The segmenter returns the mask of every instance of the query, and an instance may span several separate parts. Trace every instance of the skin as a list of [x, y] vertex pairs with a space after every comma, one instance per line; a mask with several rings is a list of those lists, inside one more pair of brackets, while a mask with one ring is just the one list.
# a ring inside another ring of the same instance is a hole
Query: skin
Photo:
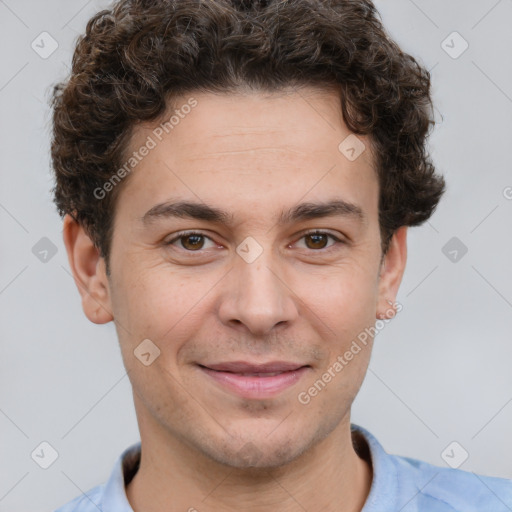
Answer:
[[[296, 397], [309, 389], [350, 346], [354, 338], [390, 308], [386, 300], [395, 301], [406, 263], [406, 226], [394, 233], [388, 252], [382, 256], [378, 217], [378, 183], [369, 141], [360, 135], [367, 148], [357, 160], [349, 161], [337, 148], [350, 133], [341, 116], [339, 97], [334, 90], [307, 89], [268, 94], [252, 92], [222, 94], [198, 93], [182, 98], [182, 105], [192, 95], [199, 103], [139, 164], [126, 181], [118, 198], [110, 257], [111, 275], [106, 275], [105, 262], [82, 227], [66, 215], [63, 233], [70, 264], [86, 315], [93, 323], [115, 322], [124, 363], [130, 377], [142, 444], [141, 469], [127, 487], [127, 497], [135, 512], [202, 511], [361, 511], [372, 482], [372, 467], [355, 453], [350, 432], [350, 409], [367, 371], [373, 339], [305, 406]], [[311, 366], [295, 385], [268, 399], [245, 399], [218, 385], [196, 365], [237, 360], [261, 363], [283, 359]], [[171, 199], [204, 202], [233, 214], [233, 225], [183, 218], [161, 218], [145, 226], [140, 219], [152, 206]], [[305, 201], [319, 202], [338, 198], [359, 205], [364, 215], [363, 221], [348, 215], [318, 218], [280, 225], [275, 221], [280, 212]], [[147, 367], [134, 356], [134, 349], [146, 338], [160, 348], [160, 355]], [[264, 251], [254, 262], [248, 264], [235, 250], [248, 235], [254, 238]], [[135, 126], [128, 153], [142, 146], [159, 121]], [[206, 238], [180, 238], [171, 245], [163, 245], [182, 230], [200, 231]], [[327, 236], [314, 240], [303, 233], [314, 228], [328, 232], [346, 243], [339, 243]]]

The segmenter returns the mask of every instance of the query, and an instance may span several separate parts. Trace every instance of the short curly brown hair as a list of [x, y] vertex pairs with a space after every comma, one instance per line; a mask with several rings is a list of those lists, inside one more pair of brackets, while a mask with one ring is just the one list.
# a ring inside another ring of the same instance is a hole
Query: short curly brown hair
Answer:
[[99, 12], [88, 22], [85, 34], [79, 38], [73, 55], [71, 75], [67, 81], [55, 85], [53, 92], [53, 135], [51, 154], [56, 180], [54, 199], [61, 216], [68, 213], [86, 229], [108, 265], [116, 200], [127, 178], [100, 201], [93, 194], [119, 169], [135, 123], [155, 120], [165, 112], [173, 98], [194, 92], [233, 92], [242, 87], [274, 92], [290, 87], [336, 87], [340, 94], [343, 119], [353, 133], [368, 136], [375, 158], [374, 164], [379, 181], [379, 216], [382, 252], [386, 254], [392, 234], [401, 226], [419, 225], [430, 217], [445, 189], [445, 180], [437, 174], [426, 149], [426, 140], [433, 125], [430, 73], [411, 56], [403, 52], [385, 31], [378, 12], [370, 0], [117, 0], [110, 9]]

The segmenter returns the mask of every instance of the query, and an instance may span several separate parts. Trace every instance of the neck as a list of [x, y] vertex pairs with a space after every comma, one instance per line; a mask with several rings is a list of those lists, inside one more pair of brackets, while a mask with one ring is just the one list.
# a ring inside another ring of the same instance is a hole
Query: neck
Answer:
[[239, 469], [220, 464], [204, 456], [183, 442], [160, 431], [158, 436], [152, 430], [151, 435], [145, 436], [141, 427], [142, 451], [139, 470], [126, 488], [127, 496], [134, 512], [172, 512], [176, 511], [203, 512], [232, 512], [241, 510], [253, 512], [262, 512], [270, 509], [282, 512], [297, 512], [322, 510], [322, 512], [360, 512], [369, 493], [372, 480], [372, 466], [356, 454], [348, 416], [330, 435], [289, 464], [276, 468], [259, 468]]

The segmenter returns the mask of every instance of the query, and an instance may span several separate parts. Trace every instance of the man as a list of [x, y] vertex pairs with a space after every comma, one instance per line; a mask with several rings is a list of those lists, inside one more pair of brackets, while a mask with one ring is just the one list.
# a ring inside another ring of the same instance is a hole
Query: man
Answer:
[[108, 481], [62, 507], [58, 511], [175, 512], [263, 511], [394, 512], [503, 511], [512, 509], [512, 482], [387, 454], [371, 432], [350, 422], [350, 411], [368, 367], [376, 324], [388, 321], [401, 309], [396, 297], [406, 265], [406, 229], [430, 218], [445, 188], [426, 152], [425, 143], [431, 124], [430, 74], [388, 37], [370, 0], [277, 1], [221, 0], [123, 0], [92, 18], [75, 51], [70, 79], [55, 88], [52, 157], [56, 176], [55, 201], [64, 220], [64, 241], [85, 314], [93, 323], [115, 322], [124, 363], [131, 382], [141, 441], [122, 453]]

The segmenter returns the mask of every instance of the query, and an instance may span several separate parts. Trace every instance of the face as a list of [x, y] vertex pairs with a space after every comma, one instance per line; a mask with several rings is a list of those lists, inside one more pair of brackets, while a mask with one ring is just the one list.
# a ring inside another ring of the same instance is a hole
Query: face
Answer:
[[86, 315], [99, 324], [114, 319], [125, 365], [132, 383], [138, 419], [148, 435], [154, 432], [181, 441], [203, 456], [236, 467], [272, 467], [290, 462], [348, 421], [351, 406], [367, 370], [372, 338], [341, 368], [336, 365], [364, 329], [374, 326], [378, 310], [390, 309], [384, 299], [393, 300], [403, 271], [405, 236], [394, 237], [382, 266], [378, 217], [379, 188], [368, 139], [359, 137], [367, 149], [355, 160], [347, 158], [338, 147], [351, 133], [342, 121], [338, 93], [305, 88], [299, 93], [191, 94], [176, 103], [186, 105], [192, 96], [197, 103], [167, 134], [158, 129], [160, 121], [135, 127], [128, 154], [146, 145], [149, 137], [156, 143], [134, 168], [117, 200], [110, 261], [111, 275], [107, 280], [103, 267], [88, 276], [91, 294], [83, 294]]

